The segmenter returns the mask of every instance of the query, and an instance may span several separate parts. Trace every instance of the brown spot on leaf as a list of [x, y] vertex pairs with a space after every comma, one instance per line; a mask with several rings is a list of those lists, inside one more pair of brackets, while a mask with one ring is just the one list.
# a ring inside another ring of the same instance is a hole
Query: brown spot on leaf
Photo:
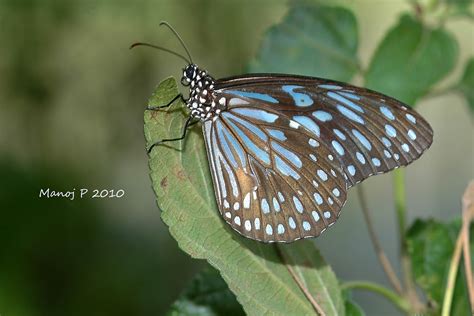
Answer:
[[161, 180], [160, 184], [161, 188], [165, 189], [166, 188], [168, 184], [168, 180], [167, 177], [165, 177]]
[[187, 176], [184, 170], [182, 169], [178, 169], [176, 172], [176, 176], [177, 176], [179, 180], [186, 180], [187, 178]]

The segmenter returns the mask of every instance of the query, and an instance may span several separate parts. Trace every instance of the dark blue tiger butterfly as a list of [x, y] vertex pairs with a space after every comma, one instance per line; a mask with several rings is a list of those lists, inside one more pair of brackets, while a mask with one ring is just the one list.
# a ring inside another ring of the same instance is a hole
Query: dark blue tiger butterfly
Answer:
[[[433, 132], [429, 124], [417, 113], [399, 101], [377, 92], [330, 80], [310, 77], [280, 74], [251, 74], [222, 79], [215, 79], [193, 63], [190, 54], [179, 36], [169, 24], [162, 22], [177, 36], [187, 53], [189, 59], [165, 48], [145, 43], [135, 43], [132, 47], [139, 45], [151, 46], [175, 54], [188, 63], [183, 72], [182, 84], [190, 87], [190, 96], [185, 102], [191, 113], [184, 126], [182, 137], [162, 140], [149, 147], [149, 153], [157, 144], [184, 138], [187, 129], [192, 123], [201, 122], [219, 211], [226, 222], [235, 230], [246, 237], [265, 242], [291, 242], [299, 239], [318, 236], [336, 221], [346, 200], [348, 189], [372, 175], [383, 173], [410, 163], [419, 157], [432, 144]], [[180, 94], [164, 107], [168, 106], [181, 96]]]

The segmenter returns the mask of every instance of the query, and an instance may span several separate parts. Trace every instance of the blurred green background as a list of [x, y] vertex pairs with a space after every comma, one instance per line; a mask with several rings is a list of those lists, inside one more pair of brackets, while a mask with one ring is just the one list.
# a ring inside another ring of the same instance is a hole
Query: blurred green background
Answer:
[[[166, 1], [162, 0], [116, 1], [0, 0], [0, 210], [0, 315], [162, 315], [203, 263], [192, 259], [181, 252], [160, 220], [149, 178], [143, 133], [143, 110], [154, 87], [166, 76], [180, 77], [183, 63], [169, 54], [143, 48], [131, 51], [127, 48], [133, 41], [145, 41], [180, 50], [177, 40], [157, 24], [163, 19], [174, 25], [186, 42], [196, 62], [218, 78], [243, 73], [248, 63], [256, 53], [265, 30], [281, 20], [286, 11], [286, 1], [263, 0], [253, 1]], [[448, 220], [460, 214], [460, 195], [474, 174], [474, 136], [472, 122], [465, 100], [455, 93], [421, 101], [417, 109], [431, 124], [435, 132], [435, 142], [425, 156], [407, 169], [409, 219], [434, 217]], [[388, 284], [373, 252], [354, 191], [353, 191], [338, 223], [315, 242], [341, 280], [366, 279]], [[394, 25], [401, 13], [410, 9], [409, 1], [358, 0], [341, 2], [355, 11], [359, 28], [359, 55], [364, 68], [387, 29]], [[390, 174], [369, 179], [364, 183], [380, 237], [391, 259], [397, 259], [397, 239]], [[458, 39], [460, 56], [456, 69], [445, 81], [461, 76], [466, 59], [474, 54], [473, 27], [467, 20], [459, 19], [448, 22], [447, 27]], [[39, 190], [46, 189], [65, 191], [83, 188], [125, 190], [124, 198], [80, 199], [76, 195], [76, 200], [39, 198]], [[390, 304], [371, 294], [358, 293], [355, 297], [369, 315], [399, 315]]]

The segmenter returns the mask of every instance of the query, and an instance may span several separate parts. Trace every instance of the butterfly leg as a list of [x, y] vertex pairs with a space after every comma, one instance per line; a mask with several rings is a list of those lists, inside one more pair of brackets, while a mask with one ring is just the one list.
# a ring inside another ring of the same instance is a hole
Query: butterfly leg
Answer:
[[182, 102], [185, 103], [186, 103], [186, 101], [181, 93], [177, 95], [172, 99], [172, 100], [165, 105], [159, 106], [147, 107], [147, 110], [158, 110], [158, 109], [170, 107], [176, 100], [181, 99]]
[[163, 139], [156, 142], [151, 145], [147, 150], [148, 154], [150, 154], [151, 150], [156, 146], [166, 142], [169, 142], [181, 140], [185, 138], [187, 131], [187, 130], [190, 126], [194, 125], [199, 122], [199, 120], [193, 121], [193, 117], [188, 117], [188, 118], [185, 123], [182, 131], [182, 135], [181, 136], [177, 138]]

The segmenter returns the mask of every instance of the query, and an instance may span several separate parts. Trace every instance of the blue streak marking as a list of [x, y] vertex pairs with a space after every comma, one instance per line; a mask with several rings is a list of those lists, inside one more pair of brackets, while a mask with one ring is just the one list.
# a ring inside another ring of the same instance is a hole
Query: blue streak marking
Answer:
[[244, 119], [242, 119], [228, 112], [226, 112], [221, 115], [227, 120], [232, 120], [242, 125], [246, 128], [263, 141], [266, 142], [268, 141], [268, 138], [266, 134], [259, 128], [254, 124]]
[[332, 145], [339, 155], [342, 156], [344, 155], [344, 150], [340, 143], [334, 140], [332, 141]]
[[271, 144], [272, 148], [274, 149], [280, 154], [286, 158], [294, 165], [298, 168], [300, 168], [302, 167], [302, 163], [298, 156], [296, 154], [289, 150], [283, 147], [277, 143], [272, 141]]
[[296, 209], [299, 213], [303, 213], [303, 206], [301, 202], [297, 197], [293, 196], [293, 201]]
[[236, 95], [242, 97], [250, 98], [265, 101], [272, 103], [278, 103], [280, 102], [276, 99], [267, 94], [258, 93], [254, 92], [248, 92], [237, 90], [227, 90], [226, 93], [228, 93]]
[[229, 120], [228, 121], [228, 122], [236, 132], [242, 140], [247, 147], [254, 153], [257, 158], [262, 160], [265, 164], [270, 164], [270, 158], [267, 152], [266, 152], [258, 147], [240, 128], [236, 126], [236, 124]]
[[241, 146], [238, 142], [237, 140], [227, 128], [223, 128], [224, 134], [227, 140], [229, 140], [229, 141], [234, 149], [237, 153], [241, 162], [241, 166], [244, 167], [246, 167], [246, 159], [245, 154]]
[[344, 97], [334, 92], [331, 91], [327, 93], [328, 96], [334, 100], [338, 101], [351, 108], [362, 113], [364, 112], [362, 108], [358, 105]]
[[229, 159], [231, 163], [234, 168], [237, 168], [238, 166], [237, 162], [231, 150], [227, 141], [224, 136], [222, 123], [221, 122], [217, 122], [217, 126], [216, 124], [218, 134], [218, 138], [223, 148], [226, 155]]
[[327, 89], [336, 89], [334, 90], [342, 89], [342, 87], [335, 85], [326, 84], [322, 84], [317, 86], [320, 88]]
[[358, 115], [349, 109], [341, 105], [337, 105], [337, 108], [339, 112], [348, 118], [352, 120], [361, 124], [364, 124], [364, 120]]
[[353, 129], [352, 132], [357, 139], [362, 143], [362, 145], [370, 151], [372, 147], [371, 144], [367, 138], [357, 130]]
[[257, 109], [245, 108], [235, 108], [231, 110], [238, 114], [262, 121], [270, 123], [274, 123], [278, 118], [279, 116], [275, 114], [262, 110]]
[[279, 157], [280, 156], [275, 155], [275, 161], [277, 169], [284, 175], [289, 176], [290, 176], [296, 180], [299, 180], [300, 178], [299, 174], [293, 169], [285, 162]]
[[353, 100], [358, 100], [362, 99], [358, 96], [348, 92], [339, 91], [341, 92], [338, 92], [339, 94], [344, 96]]
[[264, 197], [261, 201], [261, 206], [263, 213], [268, 214], [270, 211], [270, 209], [267, 201]]
[[383, 106], [379, 108], [381, 109], [380, 110], [383, 115], [390, 120], [395, 120], [395, 118], [393, 114], [387, 107]]
[[282, 90], [290, 94], [293, 99], [296, 106], [300, 107], [304, 107], [311, 106], [314, 102], [310, 96], [304, 93], [299, 92], [295, 92], [292, 90], [299, 88], [303, 88], [303, 87], [295, 85], [284, 85], [283, 87], [282, 85]]
[[324, 122], [329, 121], [332, 119], [332, 115], [330, 113], [323, 111], [316, 111], [312, 113], [313, 116], [319, 120]]
[[320, 129], [318, 125], [310, 118], [305, 116], [295, 116], [294, 115], [293, 120], [299, 123], [304, 127], [315, 134], [316, 136], [320, 137]]
[[287, 139], [283, 132], [278, 130], [271, 129], [267, 129], [268, 133], [274, 138], [281, 141], [285, 141]]

